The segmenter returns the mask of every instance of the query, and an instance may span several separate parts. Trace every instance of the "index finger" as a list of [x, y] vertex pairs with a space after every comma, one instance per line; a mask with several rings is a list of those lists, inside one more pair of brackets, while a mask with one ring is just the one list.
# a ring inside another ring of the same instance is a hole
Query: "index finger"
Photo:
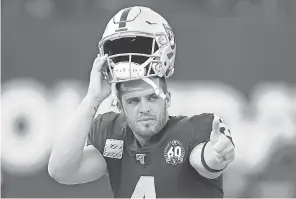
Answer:
[[101, 71], [102, 66], [103, 66], [106, 61], [107, 57], [107, 55], [101, 56], [98, 55], [98, 56], [95, 60], [93, 64], [93, 70], [96, 71]]
[[220, 139], [218, 143], [216, 143], [213, 147], [216, 152], [220, 152], [226, 148], [231, 144], [231, 142], [226, 136], [222, 134], [220, 137]]

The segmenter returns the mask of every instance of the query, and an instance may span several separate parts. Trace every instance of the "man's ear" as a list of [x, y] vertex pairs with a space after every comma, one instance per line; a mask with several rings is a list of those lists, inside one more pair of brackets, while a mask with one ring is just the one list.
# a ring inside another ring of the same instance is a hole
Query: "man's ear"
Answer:
[[166, 100], [165, 98], [166, 102], [166, 108], [168, 109], [170, 107], [171, 103], [171, 94], [168, 90], [166, 94]]
[[116, 106], [117, 104], [117, 108], [119, 112], [120, 112], [124, 111], [122, 109], [122, 105], [120, 101], [118, 99]]

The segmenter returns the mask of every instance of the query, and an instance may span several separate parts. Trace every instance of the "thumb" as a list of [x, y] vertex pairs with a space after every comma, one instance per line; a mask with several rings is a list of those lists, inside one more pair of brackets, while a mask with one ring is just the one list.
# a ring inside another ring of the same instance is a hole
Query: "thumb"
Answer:
[[214, 118], [212, 122], [212, 129], [210, 139], [212, 143], [213, 144], [217, 143], [219, 141], [220, 129], [220, 124], [219, 117], [218, 117], [214, 115]]

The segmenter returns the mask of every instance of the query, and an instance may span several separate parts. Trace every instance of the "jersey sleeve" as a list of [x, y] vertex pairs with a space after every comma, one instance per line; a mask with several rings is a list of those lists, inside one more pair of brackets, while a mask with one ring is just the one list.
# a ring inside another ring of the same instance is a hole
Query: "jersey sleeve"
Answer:
[[198, 115], [196, 115], [190, 118], [191, 123], [194, 129], [193, 138], [192, 136], [190, 147], [190, 153], [194, 147], [210, 139], [210, 135], [212, 130], [212, 123], [214, 119], [215, 114], [205, 113], [204, 114]]
[[110, 128], [112, 128], [112, 123], [113, 125], [114, 121], [118, 115], [118, 113], [110, 112], [106, 112], [108, 113], [100, 114], [94, 119], [94, 120], [90, 129], [87, 140], [86, 141], [86, 146], [91, 145], [92, 145], [99, 151], [103, 154], [104, 148], [104, 144], [106, 140], [106, 138], [111, 132], [110, 133]]

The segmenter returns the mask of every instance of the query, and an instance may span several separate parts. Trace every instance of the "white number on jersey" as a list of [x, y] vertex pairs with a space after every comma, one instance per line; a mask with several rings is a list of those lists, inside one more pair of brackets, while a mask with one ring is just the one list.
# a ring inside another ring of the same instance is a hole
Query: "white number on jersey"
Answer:
[[156, 197], [155, 187], [154, 178], [153, 176], [141, 176], [136, 186], [132, 196], [131, 198], [146, 198], [155, 199]]

